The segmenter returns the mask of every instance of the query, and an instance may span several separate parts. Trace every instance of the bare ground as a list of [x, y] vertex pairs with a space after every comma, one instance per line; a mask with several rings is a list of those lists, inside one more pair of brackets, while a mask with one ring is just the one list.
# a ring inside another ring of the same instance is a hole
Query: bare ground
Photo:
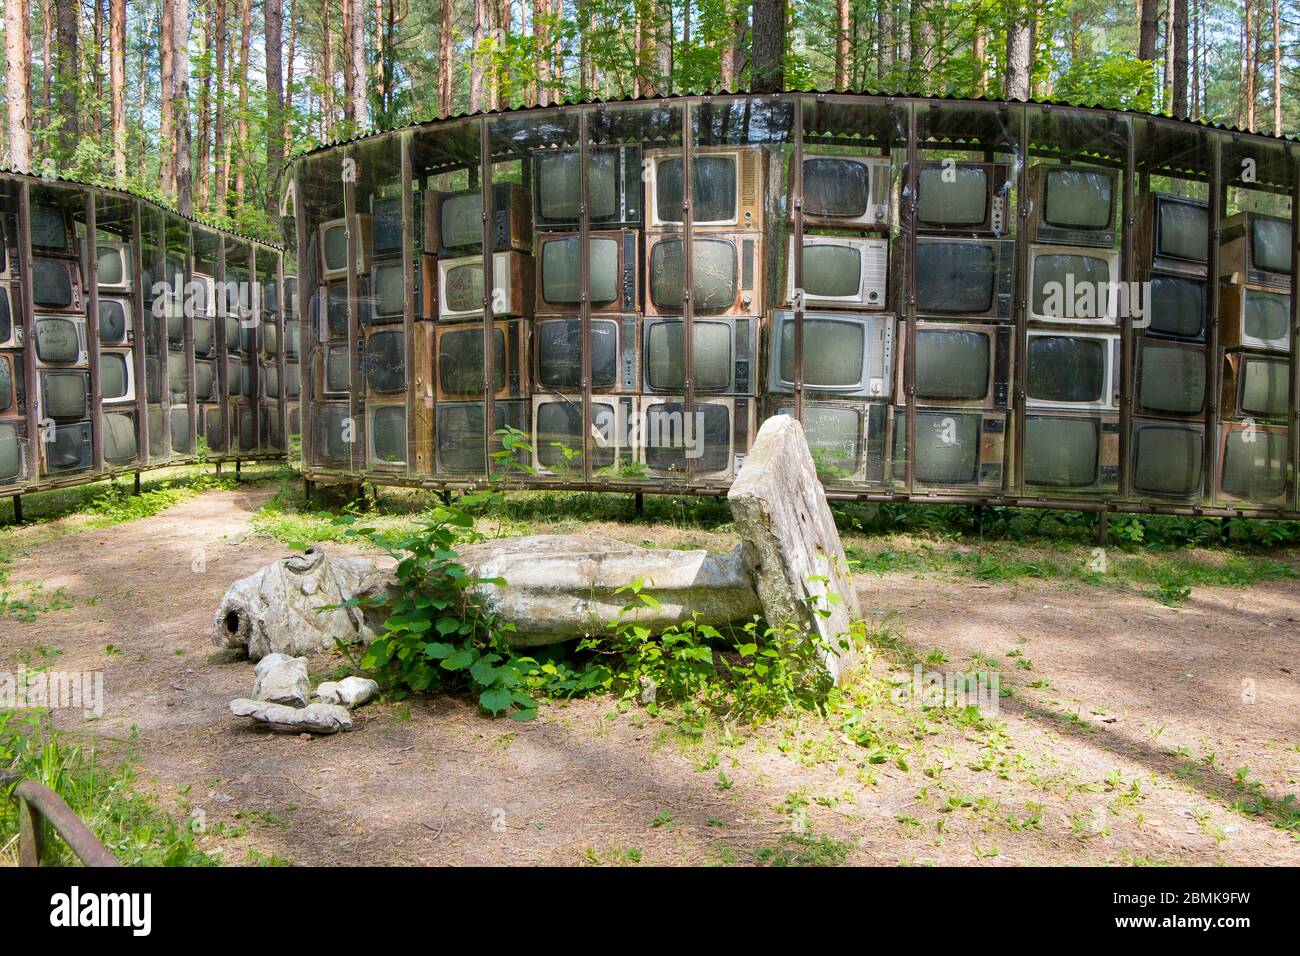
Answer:
[[[744, 863], [796, 830], [844, 842], [850, 862], [867, 864], [1300, 863], [1300, 840], [1277, 826], [1286, 810], [1253, 815], [1230, 808], [1249, 796], [1236, 771], [1273, 802], [1300, 791], [1300, 688], [1296, 633], [1300, 588], [1294, 580], [1243, 589], [1198, 588], [1186, 607], [1170, 610], [1141, 595], [1053, 584], [981, 584], [899, 574], [859, 577], [860, 598], [878, 619], [889, 615], [922, 656], [940, 650], [946, 670], [974, 669], [973, 654], [997, 659], [1006, 688], [996, 731], [876, 703], [884, 749], [850, 743], [832, 722], [809, 718], [770, 726], [734, 742], [716, 727], [694, 739], [636, 710], [618, 712], [608, 697], [546, 707], [531, 724], [483, 718], [466, 700], [443, 697], [371, 704], [352, 733], [313, 740], [261, 732], [229, 716], [227, 701], [248, 691], [252, 668], [215, 650], [208, 640], [211, 611], [227, 584], [284, 554], [283, 545], [250, 532], [249, 520], [271, 491], [252, 487], [203, 494], [156, 516], [105, 529], [22, 529], [8, 538], [13, 547], [42, 540], [14, 563], [10, 578], [64, 591], [70, 600], [27, 623], [0, 617], [0, 660], [8, 667], [58, 649], [57, 668], [104, 670], [108, 709], [97, 722], [59, 711], [58, 726], [140, 756], [140, 783], [183, 812], [202, 810], [209, 830], [201, 843], [234, 864], [268, 856], [309, 864]], [[647, 528], [604, 523], [589, 530], [642, 541]], [[726, 546], [726, 535], [708, 534], [702, 544]], [[323, 675], [339, 662], [323, 657], [314, 666]], [[876, 673], [898, 669], [878, 660]]]

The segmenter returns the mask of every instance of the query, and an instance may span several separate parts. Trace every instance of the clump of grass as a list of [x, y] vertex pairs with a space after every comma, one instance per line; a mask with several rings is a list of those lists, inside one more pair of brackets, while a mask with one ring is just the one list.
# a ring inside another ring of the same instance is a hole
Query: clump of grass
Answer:
[[853, 848], [852, 843], [835, 839], [829, 836], [809, 833], [791, 833], [783, 836], [777, 844], [759, 848], [753, 855], [753, 862], [760, 865], [778, 867], [819, 867], [840, 866], [845, 864]]

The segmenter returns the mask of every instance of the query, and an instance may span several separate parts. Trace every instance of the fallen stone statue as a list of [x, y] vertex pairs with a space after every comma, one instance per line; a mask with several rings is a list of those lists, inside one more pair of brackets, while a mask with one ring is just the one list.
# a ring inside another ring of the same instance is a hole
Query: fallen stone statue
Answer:
[[[655, 603], [635, 610], [635, 621], [655, 631], [695, 618], [718, 629], [763, 615], [773, 626], [791, 625], [817, 634], [832, 648], [859, 615], [843, 549], [800, 424], [788, 416], [776, 416], [765, 421], [728, 497], [743, 541], [727, 554], [647, 548], [591, 535], [544, 535], [485, 541], [460, 548], [459, 559], [473, 578], [504, 580], [504, 584], [476, 584], [468, 596], [514, 629], [506, 637], [514, 647], [534, 647], [604, 633], [633, 595], [619, 591], [638, 578]], [[351, 643], [368, 643], [382, 629], [382, 607], [323, 610], [353, 597], [381, 601], [394, 585], [390, 572], [378, 570], [370, 559], [329, 555], [318, 545], [303, 555], [285, 558], [231, 585], [213, 617], [213, 640], [220, 646], [244, 648], [254, 661], [273, 652], [296, 656], [332, 648], [336, 638]], [[828, 652], [821, 656], [828, 672], [838, 681], [853, 662], [847, 653]]]

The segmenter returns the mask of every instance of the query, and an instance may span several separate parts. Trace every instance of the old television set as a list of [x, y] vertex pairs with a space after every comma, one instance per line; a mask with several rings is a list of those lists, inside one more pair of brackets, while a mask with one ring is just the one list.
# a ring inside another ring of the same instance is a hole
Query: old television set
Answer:
[[[588, 255], [589, 301], [593, 312], [636, 312], [639, 307], [638, 263], [638, 233], [633, 230], [591, 232]], [[577, 233], [554, 233], [539, 235], [537, 255], [538, 278], [536, 307], [538, 312], [563, 312], [576, 310], [582, 301], [581, 276], [582, 245]]]
[[[438, 317], [444, 322], [480, 318], [484, 315], [483, 259], [480, 255], [438, 260]], [[534, 301], [534, 260], [532, 256], [516, 252], [495, 252], [493, 256], [493, 317], [532, 316]]]
[[[692, 323], [692, 378], [696, 393], [752, 395], [757, 383], [758, 320], [750, 318], [697, 318]], [[648, 394], [681, 393], [685, 388], [685, 327], [682, 318], [648, 318], [643, 322], [644, 391]]]
[[[923, 322], [918, 324], [915, 335], [915, 399], [917, 404], [953, 407], [1006, 408], [1009, 400], [1014, 338], [1010, 326], [954, 323], [947, 324]], [[900, 374], [904, 363], [898, 362]]]
[[1006, 164], [953, 161], [928, 161], [920, 164], [917, 170], [915, 220], [918, 233], [939, 234], [978, 234], [999, 237], [1008, 231], [1007, 204], [1011, 186], [1009, 168]]
[[384, 404], [371, 404], [366, 408], [367, 422], [367, 462], [370, 466], [383, 467], [405, 466], [407, 456], [407, 421], [405, 404]]
[[[693, 235], [691, 242], [691, 300], [694, 315], [751, 315], [761, 306], [762, 272], [762, 237], [756, 233], [709, 233]], [[685, 300], [684, 240], [680, 235], [646, 234], [646, 315], [682, 315]]]
[[908, 441], [906, 408], [896, 408], [894, 415], [892, 473], [895, 481], [905, 481], [908, 455], [912, 457], [913, 485], [919, 488], [1001, 487], [1007, 432], [1007, 417], [1006, 413], [967, 409], [916, 409], [915, 414], [916, 439]]
[[351, 386], [351, 350], [346, 343], [326, 345], [321, 351], [322, 370], [321, 383], [322, 394], [340, 396], [349, 394]]
[[[824, 308], [885, 309], [888, 272], [888, 239], [851, 237], [805, 236], [802, 243], [802, 289], [804, 306]], [[794, 304], [796, 296], [795, 271], [795, 238], [789, 238], [786, 271], [785, 303]]]
[[1145, 244], [1149, 242], [1151, 270], [1204, 278], [1207, 274], [1209, 235], [1209, 205], [1205, 201], [1156, 193], [1151, 193], [1147, 199], [1144, 209], [1147, 234], [1141, 241]]
[[693, 415], [688, 415], [684, 399], [677, 397], [646, 397], [642, 401], [638, 451], [649, 475], [655, 478], [706, 481], [730, 481], [742, 465], [754, 427], [754, 401], [741, 398], [712, 398], [695, 401]]
[[286, 320], [284, 324], [284, 339], [285, 357], [291, 360], [301, 356], [301, 320], [294, 320]]
[[366, 384], [369, 391], [380, 394], [390, 394], [404, 392], [406, 385], [406, 362], [405, 335], [402, 330], [373, 332], [366, 340], [363, 360]]
[[1115, 250], [1082, 247], [1031, 245], [1029, 249], [1029, 319], [1036, 322], [1078, 324], [1112, 325], [1116, 323], [1120, 308], [1118, 288], [1119, 276], [1119, 252]]
[[260, 385], [262, 394], [264, 398], [275, 400], [281, 397], [279, 369], [275, 362], [262, 362], [260, 366]]
[[0, 348], [21, 348], [23, 344], [22, 310], [18, 306], [18, 286], [0, 285]]
[[168, 390], [171, 403], [175, 404], [186, 403], [189, 399], [190, 384], [187, 363], [183, 354], [174, 352], [169, 355], [167, 368], [168, 376]]
[[[425, 201], [425, 249], [442, 257], [462, 256], [473, 250], [481, 250], [484, 233], [484, 206], [481, 189], [453, 192], [431, 192]], [[530, 199], [524, 187], [511, 183], [497, 183], [492, 186], [493, 216], [493, 252], [521, 251], [526, 253], [532, 249], [532, 220]]]
[[237, 355], [243, 350], [245, 343], [245, 332], [238, 318], [232, 316], [222, 319], [227, 354]]
[[1198, 498], [1202, 492], [1205, 430], [1203, 425], [1196, 423], [1134, 419], [1132, 424], [1131, 465], [1131, 487], [1134, 494], [1147, 497], [1186, 499]]
[[[539, 395], [532, 399], [532, 444], [534, 466], [545, 473], [581, 473], [583, 468], [583, 404], [581, 395]], [[590, 464], [593, 472], [609, 469], [630, 459], [632, 452], [631, 444], [638, 402], [634, 396], [593, 396], [591, 403]]]
[[284, 428], [280, 415], [273, 408], [262, 418], [263, 426], [263, 443], [268, 449], [281, 450], [285, 449]]
[[347, 465], [351, 458], [351, 429], [348, 425], [350, 418], [350, 410], [348, 404], [338, 403], [323, 403], [315, 408], [313, 415], [314, 431], [312, 449], [314, 459], [321, 463], [332, 465]]
[[214, 319], [207, 317], [194, 317], [192, 331], [194, 347], [194, 351], [197, 356], [212, 356], [216, 350]]
[[1024, 418], [1023, 477], [1026, 488], [1059, 492], [1092, 493], [1114, 491], [1118, 482], [1119, 421], [1115, 415], [1055, 413], [1042, 414], [1028, 413]]
[[[283, 304], [285, 311], [295, 314], [299, 311], [298, 290], [298, 280], [296, 276], [290, 275], [284, 275], [284, 285], [286, 293]], [[281, 298], [277, 281], [271, 280], [263, 285], [263, 306], [266, 311], [275, 312], [281, 309]]]
[[224, 409], [218, 405], [199, 409], [199, 421], [201, 425], [201, 433], [210, 451], [223, 452], [227, 449], [225, 430]]
[[[100, 293], [129, 293], [133, 286], [133, 260], [130, 245], [122, 242], [103, 240], [96, 240], [96, 277], [97, 287]], [[83, 240], [83, 251], [86, 246]]]
[[1207, 285], [1205, 279], [1169, 274], [1151, 273], [1148, 280], [1144, 334], [1148, 336], [1204, 342], [1206, 328], [1206, 299]]
[[404, 268], [401, 260], [375, 263], [372, 268], [370, 285], [371, 305], [369, 312], [370, 321], [375, 324], [402, 322], [405, 314], [405, 297]]
[[43, 258], [33, 258], [31, 262], [31, 295], [33, 306], [45, 311], [83, 314], [83, 303], [80, 270], [76, 260]]
[[212, 360], [195, 360], [195, 374], [194, 389], [197, 402], [215, 401], [217, 397], [217, 388], [216, 365]]
[[1221, 307], [1220, 344], [1227, 348], [1242, 347], [1265, 350], [1290, 351], [1292, 297], [1289, 292], [1274, 291], [1260, 286], [1238, 285], [1224, 285], [1221, 289]]
[[93, 466], [91, 422], [87, 421], [80, 422], [54, 425], [48, 439], [41, 442], [46, 472], [52, 474], [79, 471]]
[[[321, 277], [326, 280], [346, 279], [349, 269], [349, 233], [347, 217], [323, 222], [318, 229], [321, 254]], [[356, 273], [361, 274], [369, 271], [370, 259], [369, 253], [372, 245], [371, 216], [363, 214], [353, 217], [357, 227], [350, 238], [352, 246], [356, 251]]]
[[254, 397], [253, 378], [254, 360], [231, 356], [227, 358], [227, 365], [226, 394], [231, 397]]
[[144, 364], [144, 378], [146, 394], [146, 401], [151, 404], [157, 404], [161, 402], [163, 370], [158, 356], [146, 356]]
[[[864, 403], [852, 402], [803, 402], [802, 427], [819, 476], [825, 485], [840, 482], [877, 482], [883, 481], [887, 430], [889, 425], [889, 406], [881, 402]], [[792, 403], [777, 405], [776, 414], [794, 416], [795, 408]]]
[[192, 453], [194, 446], [194, 434], [188, 406], [184, 404], [173, 405], [169, 410], [170, 433], [172, 449], [175, 453], [184, 454]]
[[960, 316], [968, 318], [1008, 319], [1011, 315], [1014, 280], [1015, 245], [1013, 240], [936, 236], [916, 238], [916, 309], [919, 314]]
[[[436, 328], [434, 352], [437, 370], [437, 401], [452, 401], [478, 398], [484, 394], [484, 333], [482, 324]], [[527, 329], [524, 322], [494, 322], [492, 347], [494, 371], [491, 387], [497, 399], [505, 399], [522, 395], [527, 382], [525, 373], [526, 363]]]
[[[761, 147], [707, 146], [692, 149], [690, 174], [692, 223], [695, 228], [733, 227], [745, 230], [761, 230], [764, 188]], [[652, 229], [683, 224], [684, 172], [683, 152], [679, 149], [660, 149], [646, 151], [646, 179], [649, 216], [647, 225]]]
[[102, 400], [106, 403], [127, 402], [135, 402], [135, 374], [132, 353], [128, 350], [103, 350], [99, 356], [99, 377]]
[[1219, 275], [1236, 284], [1250, 284], [1290, 289], [1292, 255], [1295, 245], [1290, 219], [1247, 212], [1241, 212], [1224, 220], [1221, 225], [1219, 259]]
[[280, 331], [276, 321], [268, 317], [262, 322], [261, 329], [263, 339], [261, 351], [265, 356], [273, 358], [278, 356], [280, 351]]
[[346, 338], [349, 330], [349, 316], [348, 299], [346, 283], [336, 282], [327, 285], [321, 303], [323, 310], [320, 325], [322, 339]]
[[300, 397], [301, 387], [301, 374], [300, 365], [295, 362], [287, 362], [284, 367], [285, 371], [285, 397], [291, 400], [296, 400]]
[[[803, 192], [802, 201], [804, 227], [855, 229], [887, 229], [890, 221], [890, 200], [892, 191], [891, 162], [888, 157], [806, 154], [803, 158]], [[789, 178], [793, 187], [794, 178], [792, 174]]]
[[167, 423], [163, 407], [159, 404], [150, 404], [146, 409], [146, 428], [148, 455], [150, 460], [159, 460], [168, 458], [171, 454], [170, 446], [166, 435]]
[[[803, 315], [803, 383], [805, 391], [845, 397], [886, 399], [890, 395], [894, 364], [895, 316], [841, 312], [808, 312]], [[795, 312], [778, 310], [771, 314], [768, 376], [768, 392], [793, 394], [796, 384], [795, 339]]]
[[1206, 380], [1207, 366], [1205, 347], [1179, 342], [1145, 338], [1138, 341], [1138, 351], [1135, 366], [1136, 407], [1142, 414], [1150, 416], [1199, 416], [1204, 410], [1207, 391]]
[[84, 370], [47, 369], [38, 372], [41, 400], [39, 416], [43, 419], [48, 418], [57, 421], [78, 421], [86, 418], [89, 411], [89, 372]]
[[[638, 317], [634, 314], [593, 316], [590, 320], [589, 337], [591, 388], [594, 392], [636, 392], [640, 384], [639, 341]], [[582, 323], [578, 317], [538, 317], [534, 332], [535, 380], [539, 388], [549, 391], [580, 391], [582, 387]]]
[[249, 404], [242, 404], [237, 406], [232, 406], [231, 411], [233, 422], [238, 422], [238, 444], [241, 452], [247, 452], [255, 450], [258, 446], [259, 436], [257, 424], [257, 407]]
[[1116, 241], [1116, 201], [1119, 190], [1119, 179], [1117, 171], [1100, 167], [1036, 164], [1029, 169], [1029, 189], [1031, 206], [1035, 219], [1034, 240], [1039, 243], [1101, 247], [1113, 247]]
[[99, 297], [98, 302], [98, 332], [101, 343], [105, 345], [122, 345], [134, 343], [135, 335], [132, 304], [129, 299], [109, 297]]
[[1026, 406], [1030, 408], [1113, 410], [1119, 408], [1121, 340], [1119, 336], [1096, 333], [1030, 331], [1027, 335], [1026, 376], [1025, 380]]
[[49, 365], [85, 365], [88, 359], [85, 324], [84, 320], [54, 315], [36, 315], [34, 319], [35, 329], [35, 355], [39, 363]]
[[0, 420], [0, 486], [12, 485], [25, 479], [27, 474], [27, 444], [22, 423], [17, 420]]
[[1289, 497], [1290, 471], [1288, 460], [1288, 435], [1286, 427], [1235, 423], [1223, 423], [1220, 427], [1220, 446], [1218, 460], [1220, 464], [1220, 497], [1227, 500], [1250, 502], [1260, 504], [1284, 504]]
[[[483, 402], [458, 402], [454, 403], [439, 403], [435, 406], [436, 470], [444, 474], [487, 474], [490, 463], [495, 471], [496, 463], [487, 460], [485, 425], [485, 406]], [[522, 401], [494, 402], [493, 433], [508, 427], [527, 432], [527, 405]]]
[[107, 412], [101, 417], [102, 435], [102, 451], [105, 462], [117, 466], [128, 464], [135, 460], [138, 454], [138, 445], [135, 413], [125, 412]]
[[370, 248], [374, 260], [401, 255], [403, 246], [402, 196], [371, 199], [371, 237]]
[[23, 355], [17, 352], [0, 352], [0, 416], [9, 416], [21, 413], [25, 410], [25, 397]]
[[74, 249], [74, 229], [71, 211], [57, 206], [41, 203], [33, 203], [29, 210], [30, 234], [30, 244], [32, 249], [58, 253], [72, 253]]
[[[588, 190], [587, 195], [588, 219], [593, 228], [605, 228], [640, 225], [642, 217], [642, 153], [639, 145], [593, 146], [587, 149]], [[580, 153], [575, 148], [537, 151], [533, 158], [534, 222], [538, 230], [574, 228], [580, 223]]]
[[1222, 397], [1221, 414], [1232, 417], [1283, 421], [1287, 417], [1289, 405], [1289, 364], [1288, 359], [1245, 352], [1230, 352], [1225, 354], [1222, 381]]

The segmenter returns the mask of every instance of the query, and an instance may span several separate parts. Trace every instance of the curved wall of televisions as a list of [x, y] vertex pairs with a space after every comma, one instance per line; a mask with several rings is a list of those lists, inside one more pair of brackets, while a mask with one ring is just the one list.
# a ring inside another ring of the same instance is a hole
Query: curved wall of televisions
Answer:
[[[121, 191], [0, 171], [0, 494], [12, 496], [198, 460], [237, 461], [284, 457], [299, 427], [296, 281], [279, 248], [199, 224], [157, 204]], [[291, 295], [280, 299], [287, 280]]]
[[1297, 158], [1295, 143], [1158, 117], [1055, 105], [789, 92], [785, 94], [688, 97], [529, 109], [433, 122], [318, 149], [294, 161], [287, 238], [297, 252], [304, 304], [303, 450], [308, 479], [471, 487], [501, 470], [500, 428], [527, 436], [509, 480], [524, 486], [705, 493], [725, 491], [765, 417], [783, 411], [801, 417], [829, 494], [838, 497], [1233, 515], [1296, 515], [1295, 239]]

